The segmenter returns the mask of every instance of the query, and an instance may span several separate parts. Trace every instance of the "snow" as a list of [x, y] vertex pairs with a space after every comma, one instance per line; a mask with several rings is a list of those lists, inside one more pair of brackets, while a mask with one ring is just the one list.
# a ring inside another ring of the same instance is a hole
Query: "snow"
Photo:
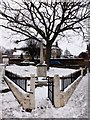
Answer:
[[[30, 77], [30, 74], [35, 74], [36, 77], [37, 75], [37, 67], [36, 66], [32, 66], [32, 65], [25, 67], [27, 66], [20, 66], [13, 64], [15, 65], [8, 66], [7, 65], [6, 70], [11, 71], [16, 74], [24, 77]], [[57, 74], [61, 77], [67, 75], [76, 71], [75, 69], [69, 69], [65, 68], [67, 69], [63, 68], [65, 69], [61, 68], [56, 68], [52, 67], [51, 69], [51, 66], [49, 71], [47, 71], [47, 76], [54, 77], [55, 74]]]
[[[0, 102], [3, 102], [0, 104], [0, 118], [2, 112], [2, 118], [88, 118], [88, 75], [85, 75], [75, 90], [68, 102], [64, 107], [58, 108], [54, 108], [50, 101], [47, 97], [47, 87], [43, 86], [44, 87], [37, 87], [35, 90], [36, 103], [36, 107], [31, 113], [26, 111], [22, 109], [21, 105], [18, 103], [16, 99], [13, 95], [11, 91], [10, 91], [6, 93], [0, 93]], [[3, 90], [8, 87], [4, 80], [3, 79], [1, 74], [0, 79], [0, 86], [0, 90]], [[0, 69], [0, 73], [1, 73], [3, 69], [1, 67]], [[2, 107], [1, 106], [2, 104]], [[1, 109], [2, 108], [2, 111]]]
[[[14, 65], [7, 66], [6, 69], [7, 70], [14, 73], [15, 74], [16, 74], [22, 77], [29, 77], [32, 75], [30, 74], [35, 74], [36, 78], [37, 77], [37, 67], [35, 66], [29, 65], [31, 66], [19, 66], [14, 64]], [[55, 74], [58, 74], [60, 77], [68, 75], [76, 71], [75, 69], [59, 68], [50, 67], [50, 68], [47, 72], [47, 76], [52, 77], [54, 77]], [[39, 77], [38, 80], [36, 79], [36, 82], [40, 83], [43, 84], [41, 83], [45, 84], [47, 82], [46, 77]], [[27, 80], [27, 91], [30, 91], [30, 80]], [[61, 87], [60, 85], [60, 89], [61, 91]]]

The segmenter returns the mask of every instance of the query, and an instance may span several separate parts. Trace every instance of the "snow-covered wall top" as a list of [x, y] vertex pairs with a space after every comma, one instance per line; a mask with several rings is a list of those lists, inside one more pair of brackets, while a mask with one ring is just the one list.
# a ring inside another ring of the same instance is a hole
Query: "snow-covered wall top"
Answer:
[[[13, 64], [15, 65], [7, 66], [6, 69], [7, 70], [16, 74], [23, 77], [30, 77], [30, 74], [35, 74], [36, 77], [37, 75], [37, 67], [33, 66], [29, 65], [31, 66], [20, 66]], [[50, 70], [47, 71], [47, 76], [54, 77], [55, 74], [57, 74], [61, 77], [67, 75], [76, 71], [77, 70], [72, 69], [58, 68], [56, 68], [50, 67]]]

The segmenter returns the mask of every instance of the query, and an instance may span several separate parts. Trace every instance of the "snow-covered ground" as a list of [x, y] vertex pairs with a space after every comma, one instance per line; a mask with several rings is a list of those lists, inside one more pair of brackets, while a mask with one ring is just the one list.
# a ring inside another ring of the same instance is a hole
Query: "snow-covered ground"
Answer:
[[[49, 99], [47, 97], [47, 87], [44, 87], [46, 86], [36, 88], [35, 92], [36, 102], [36, 107], [31, 113], [27, 112], [26, 111], [22, 109], [21, 105], [18, 103], [16, 99], [13, 95], [11, 91], [5, 92], [7, 93], [1, 93], [0, 91], [0, 101], [2, 104], [0, 103], [0, 118], [2, 112], [2, 118], [88, 118], [88, 75], [86, 75], [80, 82], [79, 84], [72, 95], [68, 102], [64, 107], [58, 108], [54, 108], [51, 103]], [[2, 76], [1, 75], [0, 79], [0, 86], [0, 90], [3, 90], [9, 87], [7, 85], [5, 82], [2, 78]], [[65, 75], [65, 70], [64, 73]], [[1, 71], [0, 73], [1, 74]]]
[[[29, 65], [31, 66], [20, 66], [13, 64], [15, 65], [8, 66], [7, 65], [6, 70], [10, 71], [14, 73], [23, 77], [30, 77], [30, 74], [35, 74], [36, 77], [37, 75], [37, 67], [35, 66]], [[67, 75], [76, 71], [75, 69], [69, 69], [65, 68], [67, 69], [63, 68], [55, 68], [53, 67], [48, 70], [50, 71], [47, 71], [47, 76], [54, 77], [55, 74], [57, 74], [61, 77]]]
[[[31, 66], [21, 66], [14, 64], [13, 65], [7, 66], [6, 65], [6, 70], [7, 70], [13, 73], [22, 77], [29, 77], [32, 75], [30, 74], [35, 74], [36, 78], [37, 77], [37, 67], [35, 66], [29, 65]], [[47, 76], [52, 77], [54, 77], [55, 74], [58, 74], [60, 77], [68, 75], [72, 73], [73, 73], [79, 69], [75, 70], [77, 69], [73, 69], [65, 68], [67, 69], [63, 68], [59, 68], [51, 67], [50, 68], [47, 72]], [[45, 77], [39, 77], [38, 80], [36, 79], [36, 84], [39, 82], [43, 82], [43, 84], [46, 84], [47, 81]], [[26, 89], [29, 93], [30, 89], [30, 81], [28, 78], [27, 82], [27, 86]], [[61, 89], [61, 79], [60, 81], [60, 91]], [[68, 80], [67, 83], [65, 84], [68, 84]]]

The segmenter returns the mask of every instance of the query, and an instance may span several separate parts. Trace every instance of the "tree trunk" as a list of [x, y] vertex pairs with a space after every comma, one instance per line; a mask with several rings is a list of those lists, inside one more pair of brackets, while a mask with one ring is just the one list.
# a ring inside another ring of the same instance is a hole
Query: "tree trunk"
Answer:
[[45, 61], [47, 65], [47, 70], [49, 70], [50, 64], [51, 53], [51, 49], [52, 45], [53, 44], [47, 43], [46, 48], [46, 54]]

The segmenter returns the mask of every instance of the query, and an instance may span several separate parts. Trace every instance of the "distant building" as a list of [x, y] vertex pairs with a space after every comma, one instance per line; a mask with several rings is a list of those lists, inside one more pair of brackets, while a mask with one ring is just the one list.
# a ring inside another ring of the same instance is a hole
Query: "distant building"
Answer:
[[[62, 50], [59, 48], [57, 42], [56, 45], [52, 45], [51, 52], [51, 58], [60, 58], [62, 53]], [[40, 45], [37, 50], [37, 55], [36, 53], [35, 58], [38, 58], [36, 59], [40, 58]], [[46, 47], [44, 45], [43, 50], [43, 55], [45, 61], [46, 51]], [[16, 48], [17, 51], [22, 50], [24, 51], [25, 48]], [[23, 55], [26, 56], [23, 58], [27, 57], [31, 58], [31, 56], [32, 55], [28, 54]], [[15, 54], [16, 53], [12, 54], [15, 55]]]
[[73, 56], [67, 48], [64, 53], [64, 57], [67, 58], [71, 58]]
[[53, 45], [51, 49], [51, 58], [60, 58], [62, 53], [62, 50], [58, 47], [54, 45]]
[[8, 57], [9, 58], [13, 58], [13, 53], [17, 50], [15, 48], [13, 49], [7, 49], [5, 52], [5, 53]]
[[20, 58], [21, 55], [23, 51], [19, 50], [15, 50], [17, 51], [13, 52], [13, 58]]
[[[51, 52], [51, 58], [60, 58], [62, 53], [62, 51], [57, 45], [56, 43], [56, 45], [52, 45]], [[46, 55], [46, 47], [44, 47], [43, 49], [44, 55], [44, 59]]]

